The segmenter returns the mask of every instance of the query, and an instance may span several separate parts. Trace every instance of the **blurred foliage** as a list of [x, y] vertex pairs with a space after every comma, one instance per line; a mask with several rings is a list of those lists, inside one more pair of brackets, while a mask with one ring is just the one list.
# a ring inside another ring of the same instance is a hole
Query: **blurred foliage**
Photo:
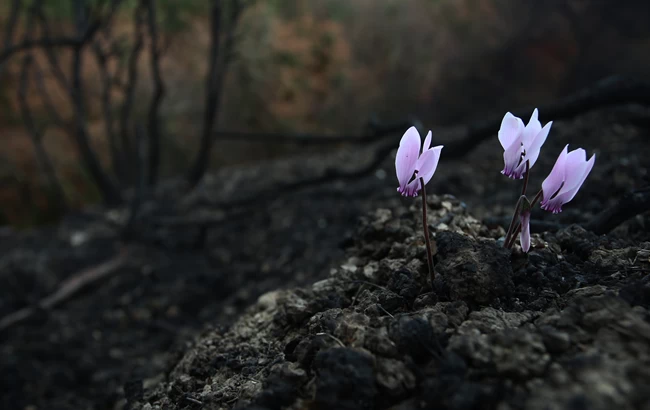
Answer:
[[[168, 32], [179, 32], [188, 28], [193, 18], [204, 15], [209, 8], [210, 4], [210, 0], [155, 0], [159, 11], [158, 16], [158, 21], [162, 29]], [[46, 17], [57, 20], [69, 21], [74, 17], [74, 1], [68, 0], [43, 0], [43, 9]], [[133, 10], [137, 5], [140, 0], [123, 0], [119, 8], [120, 12], [127, 13]], [[84, 0], [86, 5], [91, 8], [101, 4], [106, 4], [107, 0]], [[0, 7], [0, 12], [5, 13], [8, 9], [10, 1], [7, 1], [5, 5]], [[24, 0], [24, 4], [26, 8], [30, 7], [35, 0]]]

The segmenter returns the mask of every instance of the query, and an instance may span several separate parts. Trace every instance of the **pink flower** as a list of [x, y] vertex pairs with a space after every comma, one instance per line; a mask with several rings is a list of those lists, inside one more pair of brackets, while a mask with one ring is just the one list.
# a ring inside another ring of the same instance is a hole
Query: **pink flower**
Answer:
[[521, 231], [520, 237], [520, 241], [523, 252], [528, 252], [530, 248], [530, 243], [531, 239], [530, 234], [530, 218], [531, 214], [529, 210], [527, 211], [522, 211], [520, 215]]
[[399, 183], [397, 190], [404, 196], [408, 196], [415, 197], [420, 190], [420, 184], [419, 179], [423, 178], [425, 184], [429, 182], [436, 170], [439, 161], [442, 145], [430, 148], [432, 133], [428, 132], [421, 150], [420, 149], [421, 139], [420, 135], [415, 127], [410, 127], [401, 138], [395, 161], [396, 172]]
[[504, 161], [505, 165], [502, 174], [514, 179], [521, 179], [526, 170], [526, 161], [529, 161], [529, 168], [532, 168], [539, 156], [540, 150], [548, 135], [552, 125], [552, 121], [548, 123], [542, 128], [541, 124], [538, 119], [538, 110], [534, 109], [528, 124], [524, 127], [523, 121], [509, 112], [503, 118], [500, 129], [498, 133], [498, 138], [504, 150]]
[[595, 160], [595, 153], [587, 162], [585, 150], [581, 148], [568, 152], [568, 144], [560, 154], [553, 168], [547, 178], [542, 182], [542, 196], [541, 207], [546, 210], [554, 213], [558, 213], [562, 211], [562, 206], [572, 200], [580, 188], [593, 167]]

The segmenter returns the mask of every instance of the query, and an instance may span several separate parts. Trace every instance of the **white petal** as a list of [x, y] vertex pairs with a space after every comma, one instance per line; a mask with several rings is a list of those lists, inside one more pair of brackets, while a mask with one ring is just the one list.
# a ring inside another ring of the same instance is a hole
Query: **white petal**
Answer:
[[500, 128], [498, 132], [498, 138], [504, 150], [509, 148], [515, 143], [521, 143], [522, 132], [524, 128], [523, 122], [517, 117], [516, 117], [509, 112], [504, 116]]
[[423, 153], [429, 149], [431, 144], [432, 137], [432, 133], [433, 132], [429, 131], [426, 136], [425, 139], [422, 149], [422, 153]]
[[595, 153], [586, 163], [582, 170], [582, 172], [578, 182], [572, 189], [558, 195], [558, 199], [562, 201], [562, 205], [563, 204], [570, 202], [575, 196], [579, 190], [594, 166], [595, 160]]
[[398, 148], [395, 162], [397, 178], [399, 182], [400, 188], [404, 189], [413, 175], [415, 170], [415, 166], [419, 156], [420, 146], [421, 141], [419, 133], [415, 127], [410, 127], [401, 138], [399, 148]]
[[423, 178], [425, 184], [427, 184], [430, 180], [436, 171], [440, 156], [443, 146], [437, 146], [424, 152], [418, 161], [417, 167], [419, 171], [418, 174], [418, 178]]
[[522, 161], [529, 161], [530, 168], [532, 168], [539, 156], [541, 148], [545, 142], [549, 134], [552, 125], [552, 121], [544, 126], [536, 135], [527, 149], [526, 155]]
[[561, 188], [564, 181], [565, 172], [564, 169], [567, 155], [568, 145], [566, 145], [556, 161], [556, 162], [548, 176], [542, 183], [543, 197], [542, 203], [549, 201], [552, 196]]

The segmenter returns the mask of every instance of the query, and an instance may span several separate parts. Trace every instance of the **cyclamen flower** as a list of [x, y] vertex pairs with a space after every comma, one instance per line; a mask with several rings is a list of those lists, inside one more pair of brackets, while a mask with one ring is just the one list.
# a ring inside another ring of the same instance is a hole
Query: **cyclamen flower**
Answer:
[[436, 170], [439, 161], [442, 145], [430, 148], [432, 135], [431, 131], [428, 132], [421, 150], [420, 151], [421, 138], [419, 133], [415, 127], [410, 127], [401, 138], [395, 161], [396, 172], [399, 183], [397, 190], [404, 196], [416, 197], [421, 188], [419, 179], [423, 178], [425, 184], [429, 182]]
[[568, 144], [562, 151], [549, 175], [542, 183], [542, 196], [541, 207], [545, 210], [557, 213], [562, 212], [562, 206], [572, 200], [584, 182], [586, 178], [592, 169], [595, 161], [595, 153], [587, 162], [585, 149], [580, 148], [568, 153]]
[[503, 118], [500, 129], [498, 133], [498, 138], [504, 150], [504, 161], [505, 165], [502, 174], [514, 179], [521, 179], [526, 170], [526, 162], [529, 161], [529, 170], [534, 165], [538, 158], [540, 150], [548, 135], [552, 125], [552, 121], [548, 123], [542, 128], [541, 124], [538, 119], [538, 110], [534, 109], [528, 124], [524, 126], [523, 121], [509, 112]]

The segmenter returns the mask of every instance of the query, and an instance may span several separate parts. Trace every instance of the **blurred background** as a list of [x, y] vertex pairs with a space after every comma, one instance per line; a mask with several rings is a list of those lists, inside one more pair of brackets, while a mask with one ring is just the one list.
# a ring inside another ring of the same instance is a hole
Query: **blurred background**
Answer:
[[[348, 139], [368, 134], [370, 124], [389, 124], [417, 120], [428, 128], [464, 125], [522, 107], [543, 105], [615, 73], [645, 80], [650, 72], [650, 2], [591, 0], [221, 0], [2, 0], [0, 7], [0, 225], [24, 228], [55, 221], [67, 210], [94, 203], [120, 204], [136, 186], [153, 186], [170, 178], [182, 177], [190, 188], [198, 185], [207, 171], [227, 166], [295, 156], [309, 148], [309, 138], [337, 137], [336, 143], [317, 146], [318, 150], [334, 150]], [[278, 142], [278, 136], [296, 137], [296, 143]]]

